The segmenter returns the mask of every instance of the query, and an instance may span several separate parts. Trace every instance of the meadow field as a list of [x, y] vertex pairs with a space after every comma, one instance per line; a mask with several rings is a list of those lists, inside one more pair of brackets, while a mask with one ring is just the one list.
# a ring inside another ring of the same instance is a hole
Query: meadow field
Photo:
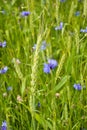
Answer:
[[0, 129], [3, 130], [87, 130], [87, 0], [0, 0]]

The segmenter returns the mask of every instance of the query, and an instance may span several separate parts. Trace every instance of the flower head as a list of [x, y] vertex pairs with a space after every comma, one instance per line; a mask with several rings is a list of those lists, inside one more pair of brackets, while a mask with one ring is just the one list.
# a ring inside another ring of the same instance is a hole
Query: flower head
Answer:
[[4, 48], [5, 46], [6, 48], [6, 41], [2, 42], [0, 42], [0, 47]]
[[0, 11], [0, 13], [5, 14], [6, 12], [7, 11], [4, 10]]
[[46, 73], [50, 73], [51, 70], [55, 68], [58, 64], [56, 60], [52, 59], [48, 59], [48, 63], [44, 63], [44, 66], [43, 71]]
[[42, 41], [42, 44], [40, 49], [43, 50], [45, 50], [47, 45], [46, 42], [47, 41]]
[[8, 68], [6, 65], [5, 67], [0, 70], [0, 74], [3, 74], [7, 72]]
[[17, 95], [17, 100], [18, 102], [22, 102], [23, 101], [21, 96], [19, 95]]
[[73, 87], [77, 90], [81, 90], [82, 88], [83, 87], [79, 84], [74, 84]]
[[50, 73], [50, 68], [48, 64], [44, 63], [44, 66], [43, 71], [46, 73]]
[[67, 0], [60, 0], [60, 2], [65, 2]]
[[8, 87], [7, 88], [8, 91], [12, 91], [12, 87], [10, 86]]
[[[41, 50], [45, 50], [47, 45], [46, 42], [47, 41], [42, 41], [42, 43], [40, 49]], [[34, 44], [33, 48], [32, 46], [33, 50], [36, 50], [37, 44]]]
[[60, 22], [60, 25], [55, 27], [56, 32], [58, 30], [62, 30], [63, 26], [63, 22]]
[[7, 125], [6, 121], [3, 121], [2, 123], [1, 130], [7, 130]]
[[48, 64], [50, 68], [50, 69], [54, 69], [57, 65], [57, 61], [53, 59], [48, 59]]
[[80, 15], [80, 11], [76, 11], [78, 12], [75, 12], [75, 16], [79, 16]]
[[22, 17], [30, 15], [30, 12], [28, 11], [23, 11], [21, 12], [21, 16], [24, 16]]
[[37, 105], [40, 109], [41, 106], [40, 102], [39, 101]]
[[81, 29], [80, 32], [85, 33], [87, 33], [87, 26], [85, 29]]

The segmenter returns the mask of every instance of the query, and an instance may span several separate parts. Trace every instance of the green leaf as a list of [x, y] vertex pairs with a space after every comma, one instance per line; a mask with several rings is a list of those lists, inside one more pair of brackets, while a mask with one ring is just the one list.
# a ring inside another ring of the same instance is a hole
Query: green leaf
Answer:
[[58, 91], [63, 88], [64, 85], [70, 77], [71, 76], [64, 76], [60, 82], [59, 81], [58, 85], [55, 86], [49, 93], [55, 92]]

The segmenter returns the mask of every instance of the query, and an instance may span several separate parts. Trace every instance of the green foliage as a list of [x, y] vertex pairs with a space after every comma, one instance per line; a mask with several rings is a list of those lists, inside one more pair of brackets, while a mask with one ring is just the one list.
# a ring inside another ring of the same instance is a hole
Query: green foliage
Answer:
[[[6, 120], [8, 129], [17, 130], [79, 130], [84, 128], [87, 129], [87, 81], [87, 33], [80, 32], [80, 29], [83, 29], [87, 27], [87, 1], [85, 0], [80, 1], [76, 0], [71, 1], [67, 0], [64, 3], [59, 0], [22, 0], [0, 0], [0, 42], [6, 41], [7, 43], [5, 48], [0, 47], [0, 71], [3, 67], [8, 66], [8, 70], [5, 74], [0, 74], [0, 126], [2, 123], [2, 121]], [[44, 73], [43, 68], [44, 63], [46, 63], [49, 58], [56, 59], [58, 63], [58, 66], [48, 74]], [[22, 17], [21, 14], [22, 11], [31, 11], [29, 16]], [[45, 50], [41, 50], [41, 43], [45, 40], [47, 45]], [[75, 84], [81, 84], [82, 88], [80, 91], [75, 89], [73, 86]], [[64, 24], [62, 30], [55, 30], [55, 27], [59, 26], [62, 21]], [[76, 16], [75, 13], [80, 10], [80, 15]], [[37, 44], [36, 49], [33, 49], [34, 44]], [[12, 88], [10, 91], [8, 88], [10, 85]]]

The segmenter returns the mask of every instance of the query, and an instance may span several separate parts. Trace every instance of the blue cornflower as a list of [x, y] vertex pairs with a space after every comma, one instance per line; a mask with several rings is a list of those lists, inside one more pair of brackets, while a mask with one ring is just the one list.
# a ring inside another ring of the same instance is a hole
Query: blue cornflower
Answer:
[[23, 11], [21, 12], [21, 16], [24, 16], [22, 17], [30, 15], [30, 12], [28, 11]]
[[76, 11], [78, 12], [75, 12], [75, 16], [79, 16], [80, 15], [80, 11]]
[[39, 101], [37, 105], [40, 109], [41, 106], [40, 102]]
[[0, 42], [0, 47], [4, 48], [5, 46], [6, 48], [6, 41], [2, 42]]
[[80, 32], [87, 33], [87, 26], [85, 29], [81, 29]]
[[78, 0], [78, 2], [82, 2], [82, 0]]
[[6, 88], [8, 89], [6, 90], [11, 91], [12, 89], [12, 87], [10, 86]]
[[63, 26], [63, 22], [60, 22], [60, 25], [55, 27], [56, 32], [58, 30], [62, 30]]
[[82, 88], [83, 87], [79, 84], [74, 84], [73, 87], [77, 90], [81, 90]]
[[40, 49], [43, 50], [45, 50], [47, 45], [46, 42], [47, 41], [42, 41], [42, 44]]
[[6, 65], [5, 67], [0, 70], [0, 74], [3, 74], [7, 72], [8, 68]]
[[[41, 50], [45, 50], [47, 45], [46, 42], [47, 41], [42, 41], [42, 43], [40, 49]], [[36, 50], [37, 44], [34, 44], [33, 48], [32, 46], [33, 50]]]
[[36, 48], [37, 44], [33, 44], [35, 45], [31, 48], [34, 50], [36, 50]]
[[6, 13], [5, 10], [1, 10], [3, 11], [0, 11], [0, 13], [5, 14]]
[[65, 2], [67, 0], [60, 0], [60, 2]]
[[50, 69], [49, 64], [44, 63], [44, 66], [43, 71], [46, 73], [50, 73]]
[[54, 69], [57, 65], [58, 64], [56, 60], [52, 59], [48, 59], [48, 64], [50, 68], [50, 69]]
[[44, 67], [43, 70], [45, 73], [50, 73], [51, 70], [55, 68], [58, 64], [56, 60], [52, 59], [48, 59], [48, 64], [46, 63], [44, 63]]
[[2, 123], [1, 130], [7, 130], [7, 125], [6, 121], [3, 121]]

